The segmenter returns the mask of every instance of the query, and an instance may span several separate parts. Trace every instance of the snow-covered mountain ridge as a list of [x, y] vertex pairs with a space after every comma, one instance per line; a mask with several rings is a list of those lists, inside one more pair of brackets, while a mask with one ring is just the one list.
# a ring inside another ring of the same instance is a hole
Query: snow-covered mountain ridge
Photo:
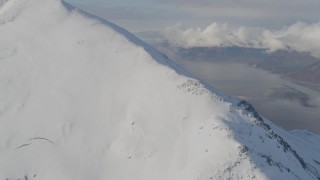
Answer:
[[126, 179], [162, 179], [188, 179], [192, 180], [217, 179], [320, 179], [320, 142], [318, 136], [303, 131], [287, 132], [259, 115], [251, 105], [243, 101], [232, 99], [194, 79], [159, 52], [136, 38], [125, 30], [109, 22], [87, 14], [67, 3], [56, 0], [0, 0], [0, 179], [49, 179], [70, 180], [101, 179], [105, 180]]

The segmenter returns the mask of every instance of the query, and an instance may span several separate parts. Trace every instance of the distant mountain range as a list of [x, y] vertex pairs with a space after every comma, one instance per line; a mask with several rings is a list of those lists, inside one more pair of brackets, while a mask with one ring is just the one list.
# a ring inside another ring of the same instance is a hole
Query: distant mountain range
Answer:
[[285, 77], [292, 80], [297, 81], [299, 81], [311, 83], [320, 84], [320, 61], [317, 62], [312, 64], [299, 70], [292, 73], [286, 74]]
[[[274, 52], [269, 52], [265, 49], [261, 49], [240, 47], [196, 47], [187, 49], [183, 48], [176, 48], [175, 50], [178, 55], [180, 59], [195, 61], [195, 60], [221, 62], [232, 62], [243, 63], [248, 65], [266, 70], [272, 73], [281, 75], [282, 77], [291, 81], [298, 82], [307, 83], [320, 84], [320, 59], [312, 56], [311, 57], [310, 53], [305, 52], [289, 51], [281, 50]], [[163, 47], [168, 46], [162, 44]]]

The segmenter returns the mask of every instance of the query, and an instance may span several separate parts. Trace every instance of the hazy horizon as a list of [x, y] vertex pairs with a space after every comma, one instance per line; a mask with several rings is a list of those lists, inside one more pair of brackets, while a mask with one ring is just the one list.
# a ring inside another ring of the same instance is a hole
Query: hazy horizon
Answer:
[[250, 0], [236, 1], [238, 0], [224, 1], [215, 1], [201, 0], [197, 1], [187, 0], [137, 0], [133, 2], [128, 0], [111, 1], [107, 0], [66, 0], [79, 6], [84, 7], [98, 15], [116, 23], [135, 33], [143, 31], [162, 31], [166, 28], [179, 23], [184, 24], [188, 27], [196, 27], [203, 28], [215, 22], [221, 24], [226, 23], [233, 27], [260, 27], [272, 30], [279, 29], [283, 27], [288, 26], [300, 21], [309, 24], [320, 22], [320, 15], [318, 9], [320, 2], [312, 0], [295, 0], [289, 2], [285, 0], [270, 1], [266, 0], [258, 1]]

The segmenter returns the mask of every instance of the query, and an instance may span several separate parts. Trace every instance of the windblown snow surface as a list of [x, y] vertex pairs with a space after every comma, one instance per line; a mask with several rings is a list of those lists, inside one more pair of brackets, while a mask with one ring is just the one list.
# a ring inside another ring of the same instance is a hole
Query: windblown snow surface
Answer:
[[258, 114], [252, 106], [246, 102], [230, 98], [194, 79], [161, 54], [123, 29], [109, 22], [85, 13], [60, 0], [0, 0], [0, 180], [22, 179], [27, 180], [89, 180], [200, 180], [223, 179], [320, 179], [320, 137], [305, 131], [286, 132]]

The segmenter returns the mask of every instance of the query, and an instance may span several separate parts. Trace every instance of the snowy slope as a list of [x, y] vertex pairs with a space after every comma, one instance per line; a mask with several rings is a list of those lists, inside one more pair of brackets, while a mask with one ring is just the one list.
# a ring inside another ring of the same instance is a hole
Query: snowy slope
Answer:
[[100, 180], [163, 180], [250, 179], [320, 179], [320, 157], [317, 137], [305, 141], [298, 135], [284, 131], [259, 115], [249, 103], [229, 98], [211, 87], [205, 86], [180, 69], [163, 55], [118, 26], [82, 12], [59, 0], [0, 0], [0, 179], [79, 180], [95, 179]]

